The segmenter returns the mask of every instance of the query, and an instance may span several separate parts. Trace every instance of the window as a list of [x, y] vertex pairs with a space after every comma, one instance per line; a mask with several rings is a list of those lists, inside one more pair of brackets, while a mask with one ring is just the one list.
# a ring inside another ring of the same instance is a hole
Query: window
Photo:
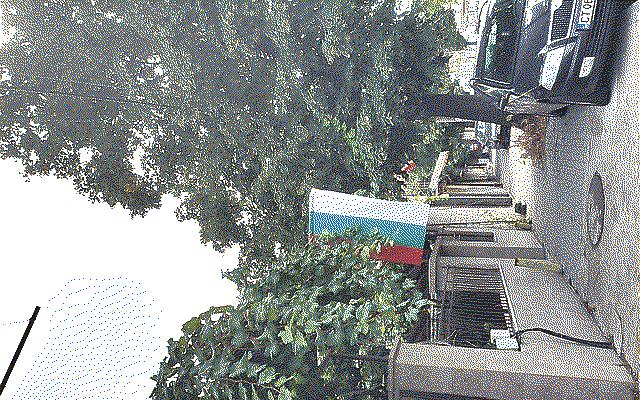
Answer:
[[507, 83], [511, 82], [514, 67], [520, 24], [520, 19], [516, 9], [516, 3], [512, 0], [499, 0], [496, 4], [489, 22], [488, 37], [484, 51], [484, 68], [483, 76], [484, 78], [503, 83]]

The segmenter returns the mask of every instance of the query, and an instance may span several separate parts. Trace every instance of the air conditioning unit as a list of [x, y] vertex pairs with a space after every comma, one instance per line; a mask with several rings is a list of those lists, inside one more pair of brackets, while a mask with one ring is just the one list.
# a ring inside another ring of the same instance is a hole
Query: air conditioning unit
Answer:
[[[516, 265], [515, 259], [452, 257], [443, 256], [438, 259], [430, 286], [438, 303], [429, 317], [429, 337], [412, 343], [397, 343], [390, 355], [388, 375], [388, 398], [392, 400], [433, 399], [505, 399], [557, 400], [564, 399], [634, 399], [637, 393], [634, 378], [613, 348], [604, 348], [607, 341], [575, 292], [561, 273], [548, 269]], [[511, 337], [515, 332], [524, 332], [516, 339]], [[524, 330], [539, 328], [547, 332]], [[566, 338], [583, 340], [579, 344]], [[562, 334], [563, 338], [553, 336], [548, 333]]]

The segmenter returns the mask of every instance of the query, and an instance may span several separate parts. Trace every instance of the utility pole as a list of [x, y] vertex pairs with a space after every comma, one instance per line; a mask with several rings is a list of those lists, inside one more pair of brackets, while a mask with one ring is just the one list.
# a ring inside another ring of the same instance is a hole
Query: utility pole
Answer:
[[38, 314], [40, 307], [36, 306], [26, 329], [10, 364], [0, 385], [0, 395], [1, 395], [6, 386], [10, 375], [15, 365], [24, 345]]

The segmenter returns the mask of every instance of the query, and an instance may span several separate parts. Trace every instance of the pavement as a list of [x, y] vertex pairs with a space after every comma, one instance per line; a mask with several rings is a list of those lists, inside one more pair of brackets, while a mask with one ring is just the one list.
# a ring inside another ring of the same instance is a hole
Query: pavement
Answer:
[[[546, 133], [544, 163], [532, 165], [529, 160], [523, 160], [517, 147], [513, 146], [508, 153], [508, 163], [504, 169], [505, 182], [517, 201], [524, 201], [528, 206], [528, 216], [533, 219], [534, 232], [546, 249], [548, 258], [562, 264], [568, 277], [607, 337], [611, 336], [636, 375], [640, 372], [640, 299], [640, 71], [640, 1], [627, 8], [621, 18], [621, 38], [615, 56], [612, 99], [608, 106], [600, 107], [571, 106], [562, 118], [551, 118]], [[586, 211], [589, 198], [589, 186], [595, 171], [601, 175], [604, 189], [605, 205], [603, 229], [600, 243], [595, 247], [588, 241]], [[517, 137], [519, 131], [515, 130], [511, 135]]]

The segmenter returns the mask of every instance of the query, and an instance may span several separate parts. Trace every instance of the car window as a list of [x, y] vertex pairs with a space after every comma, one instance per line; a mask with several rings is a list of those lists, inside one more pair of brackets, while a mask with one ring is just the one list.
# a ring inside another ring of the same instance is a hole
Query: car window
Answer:
[[510, 81], [515, 62], [516, 48], [518, 36], [519, 24], [515, 8], [515, 4], [513, 0], [501, 0], [496, 3], [490, 22], [489, 32], [486, 49], [484, 68], [484, 77], [491, 80], [506, 83]]

